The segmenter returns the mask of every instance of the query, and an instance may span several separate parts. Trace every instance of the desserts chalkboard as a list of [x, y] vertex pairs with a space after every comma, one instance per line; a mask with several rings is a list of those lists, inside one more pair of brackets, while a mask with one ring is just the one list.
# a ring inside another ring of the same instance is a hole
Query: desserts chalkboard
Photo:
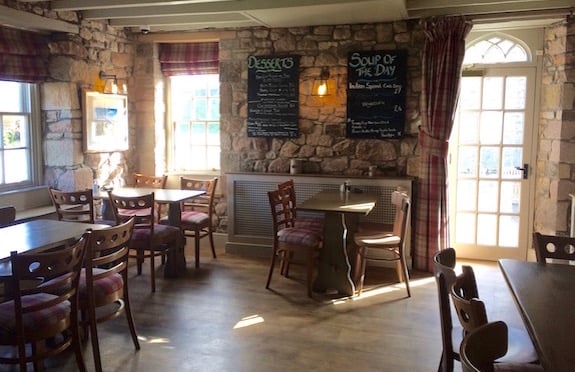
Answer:
[[357, 138], [378, 138], [382, 139], [402, 137], [404, 133], [405, 113], [405, 98], [407, 67], [407, 50], [387, 50], [385, 51], [362, 51], [348, 53], [347, 114], [346, 132], [348, 137]]
[[247, 131], [248, 137], [283, 137], [294, 138], [298, 137], [299, 83], [299, 56], [248, 56], [248, 110]]

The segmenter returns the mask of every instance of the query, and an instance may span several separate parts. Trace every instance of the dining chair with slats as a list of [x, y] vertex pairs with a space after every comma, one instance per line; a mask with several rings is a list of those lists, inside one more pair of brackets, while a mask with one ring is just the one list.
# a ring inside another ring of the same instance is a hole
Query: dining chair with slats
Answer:
[[89, 233], [85, 233], [78, 241], [62, 248], [40, 253], [19, 254], [13, 251], [10, 257], [12, 269], [11, 285], [13, 298], [0, 304], [0, 345], [16, 347], [15, 357], [11, 353], [0, 355], [0, 364], [18, 364], [21, 371], [26, 371], [26, 363], [33, 363], [36, 370], [43, 370], [44, 359], [54, 356], [70, 348], [74, 350], [77, 366], [80, 371], [87, 371], [83, 358], [78, 325], [78, 291], [80, 275], [86, 247], [90, 238]]
[[139, 343], [132, 314], [129, 295], [128, 266], [129, 246], [135, 221], [133, 216], [127, 222], [104, 229], [91, 230], [91, 237], [86, 254], [85, 263], [85, 268], [81, 277], [79, 293], [79, 307], [81, 314], [81, 323], [83, 327], [85, 338], [90, 333], [95, 369], [99, 372], [103, 371], [100, 351], [97, 324], [109, 320], [117, 318], [120, 314], [125, 314], [133, 343], [136, 350], [140, 350]]
[[[199, 269], [200, 257], [200, 239], [208, 237], [213, 259], [217, 258], [213, 236], [214, 226], [213, 226], [215, 194], [218, 181], [217, 177], [209, 179], [194, 179], [187, 177], [180, 177], [180, 189], [185, 190], [204, 190], [205, 194], [190, 200], [181, 203], [181, 218], [180, 227], [185, 237], [190, 237], [194, 239], [195, 267]], [[169, 224], [168, 216], [163, 216], [160, 221], [161, 224]]]
[[[155, 271], [155, 258], [167, 254], [174, 254], [175, 250], [183, 247], [183, 237], [179, 228], [174, 226], [155, 223], [155, 207], [154, 192], [138, 196], [128, 197], [114, 194], [113, 191], [108, 191], [109, 199], [117, 224], [123, 223], [135, 216], [135, 223], [134, 228], [130, 242], [130, 248], [136, 252], [137, 268], [139, 275], [142, 270], [142, 264], [145, 258], [149, 258], [150, 262], [151, 278], [151, 287], [153, 293], [156, 288]], [[173, 259], [171, 264], [176, 264]]]
[[555, 263], [563, 263], [568, 264], [570, 261], [575, 262], [575, 237], [548, 235], [537, 232], [533, 232], [533, 239], [537, 263], [546, 263], [550, 262]]

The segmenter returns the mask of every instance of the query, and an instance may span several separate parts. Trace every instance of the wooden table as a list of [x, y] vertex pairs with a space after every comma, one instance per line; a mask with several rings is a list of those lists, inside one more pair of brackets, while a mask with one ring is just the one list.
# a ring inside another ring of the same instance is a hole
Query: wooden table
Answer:
[[518, 307], [529, 334], [537, 351], [540, 363], [546, 371], [552, 372], [575, 371], [575, 354], [572, 349], [575, 344], [575, 318], [574, 314], [575, 304], [575, 266], [559, 264], [543, 264], [507, 259], [503, 259], [498, 262]]
[[79, 238], [88, 228], [95, 229], [100, 229], [109, 227], [108, 225], [80, 223], [78, 222], [69, 222], [54, 220], [41, 219], [24, 222], [0, 228], [0, 241], [5, 243], [0, 244], [0, 261], [5, 261], [9, 259], [11, 250], [19, 253], [33, 252], [39, 252], [59, 246]]
[[[153, 192], [155, 201], [161, 203], [166, 203], [169, 205], [168, 210], [168, 223], [172, 226], [181, 227], [181, 202], [206, 194], [204, 190], [161, 189], [124, 187], [112, 190], [115, 195], [130, 197], [136, 197], [148, 194]], [[174, 262], [170, 262], [172, 258], [168, 255], [164, 273], [164, 277], [177, 277], [184, 272], [186, 267], [185, 250], [185, 244], [175, 250]], [[104, 201], [102, 215], [105, 220], [114, 220], [115, 218], [108, 201], [108, 193], [105, 191], [100, 191], [94, 195], [94, 199], [101, 199]]]
[[354, 296], [355, 288], [351, 275], [351, 267], [347, 251], [348, 244], [352, 244], [359, 216], [368, 214], [375, 206], [377, 196], [363, 193], [332, 191], [334, 190], [324, 190], [316, 194], [297, 207], [299, 210], [320, 211], [325, 213], [323, 246], [320, 252], [318, 275], [313, 284], [313, 290], [317, 292], [324, 292], [328, 289], [336, 289], [341, 295]]

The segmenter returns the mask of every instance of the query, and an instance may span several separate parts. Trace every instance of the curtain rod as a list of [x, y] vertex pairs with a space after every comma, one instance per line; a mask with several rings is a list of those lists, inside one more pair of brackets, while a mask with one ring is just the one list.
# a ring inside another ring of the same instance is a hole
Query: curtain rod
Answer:
[[544, 16], [549, 17], [554, 17], [569, 18], [573, 16], [574, 8], [570, 7], [571, 8], [563, 8], [539, 10], [514, 11], [512, 12], [486, 13], [471, 15], [465, 17], [473, 21], [481, 21], [478, 23], [482, 23], [492, 21], [517, 20], [533, 20], [540, 19]]

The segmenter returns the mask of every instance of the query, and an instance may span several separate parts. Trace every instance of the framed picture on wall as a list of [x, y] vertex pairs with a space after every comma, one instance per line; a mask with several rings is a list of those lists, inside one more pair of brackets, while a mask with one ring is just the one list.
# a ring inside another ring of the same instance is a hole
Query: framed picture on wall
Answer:
[[104, 152], [123, 151], [128, 150], [128, 104], [126, 95], [110, 94], [102, 93], [94, 91], [83, 91], [83, 116], [84, 130], [83, 134], [84, 152]]

